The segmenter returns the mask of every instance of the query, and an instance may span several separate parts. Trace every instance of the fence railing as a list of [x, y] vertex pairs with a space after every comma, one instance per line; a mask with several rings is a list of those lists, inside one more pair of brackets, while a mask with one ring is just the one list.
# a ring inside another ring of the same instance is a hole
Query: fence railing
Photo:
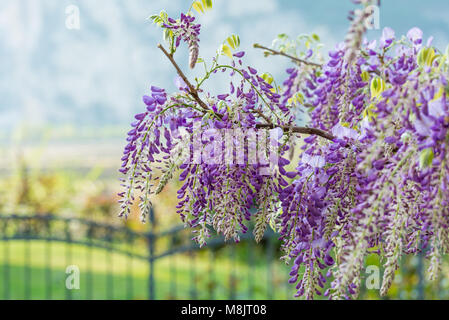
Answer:
[[[266, 232], [262, 245], [256, 245], [250, 233], [242, 236], [239, 245], [229, 243], [225, 244], [223, 238], [217, 236], [210, 239], [206, 247], [201, 249], [190, 240], [190, 231], [179, 225], [163, 232], [155, 232], [152, 223], [148, 232], [136, 232], [124, 226], [119, 227], [79, 218], [68, 218], [52, 215], [9, 215], [0, 217], [0, 289], [4, 299], [62, 299], [82, 298], [87, 299], [105, 298], [110, 299], [257, 299], [287, 299], [292, 297], [294, 288], [286, 283], [288, 274], [277, 258], [278, 244], [275, 235], [271, 231]], [[65, 266], [79, 265], [82, 287], [75, 290], [66, 286]], [[151, 212], [150, 220], [154, 218], [154, 212]], [[37, 269], [35, 261], [40, 261]], [[35, 283], [40, 280], [40, 286]], [[99, 291], [105, 294], [99, 296]]]

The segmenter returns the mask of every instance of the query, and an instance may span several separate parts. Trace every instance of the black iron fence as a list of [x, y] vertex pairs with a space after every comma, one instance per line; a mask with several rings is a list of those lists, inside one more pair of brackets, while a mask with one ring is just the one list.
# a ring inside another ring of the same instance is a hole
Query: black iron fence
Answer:
[[[277, 240], [274, 234], [268, 230], [261, 246], [255, 243], [250, 233], [243, 235], [239, 244], [225, 243], [221, 237], [213, 237], [205, 248], [200, 248], [190, 240], [190, 231], [179, 226], [157, 233], [150, 222], [150, 230], [146, 232], [137, 232], [125, 227], [119, 227], [78, 218], [67, 218], [51, 215], [9, 215], [0, 217], [0, 295], [5, 299], [201, 299], [291, 299], [295, 289], [287, 283], [288, 272], [279, 261]], [[80, 285], [66, 285], [75, 276], [81, 277]], [[78, 268], [79, 274], [69, 273]], [[67, 271], [68, 265], [77, 267]], [[154, 217], [153, 211], [150, 218]]]

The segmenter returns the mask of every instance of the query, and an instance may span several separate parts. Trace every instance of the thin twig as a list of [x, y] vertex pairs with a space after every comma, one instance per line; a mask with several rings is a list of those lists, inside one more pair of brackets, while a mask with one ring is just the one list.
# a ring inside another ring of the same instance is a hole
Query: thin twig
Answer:
[[267, 51], [271, 53], [273, 55], [280, 55], [289, 58], [294, 61], [304, 64], [317, 67], [322, 67], [321, 65], [313, 62], [307, 61], [279, 51], [266, 47], [256, 43], [256, 44], [253, 45], [254, 48], [262, 49]]
[[271, 124], [272, 123], [269, 117], [264, 114], [261, 110], [255, 109], [254, 110], [255, 112], [265, 120], [267, 124]]
[[277, 125], [273, 124], [256, 124], [256, 128], [262, 129], [265, 128], [271, 129], [280, 128], [285, 132], [291, 132], [303, 134], [316, 135], [332, 141], [336, 138], [331, 134], [319, 129], [306, 127], [286, 126]]
[[178, 74], [182, 79], [187, 86], [189, 90], [189, 93], [196, 102], [206, 111], [210, 111], [209, 107], [202, 101], [198, 94], [197, 90], [190, 82], [177, 64], [172, 55], [168, 53], [164, 47], [160, 44], [156, 45], [166, 56], [170, 61], [175, 68]]
[[[280, 128], [286, 132], [291, 132], [303, 134], [316, 135], [325, 138], [329, 140], [334, 140], [334, 136], [322, 130], [313, 128], [302, 127], [298, 127], [282, 126], [273, 124], [268, 117], [263, 114], [261, 110], [256, 110], [256, 113], [264, 119], [268, 123], [262, 124], [257, 124], [255, 128], [268, 128], [272, 129], [276, 128]], [[190, 82], [177, 64], [172, 55], [169, 54], [161, 44], [158, 44], [158, 48], [163, 52], [170, 61], [175, 68], [178, 74], [183, 80], [189, 89], [189, 93], [192, 97], [206, 112], [210, 111], [206, 104], [202, 101], [198, 94], [197, 90]]]

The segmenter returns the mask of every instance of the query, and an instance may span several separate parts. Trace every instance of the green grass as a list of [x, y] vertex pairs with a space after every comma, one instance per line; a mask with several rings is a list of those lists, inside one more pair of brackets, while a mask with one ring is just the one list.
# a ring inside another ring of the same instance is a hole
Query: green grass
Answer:
[[[110, 253], [106, 250], [94, 248], [90, 249], [84, 246], [54, 242], [49, 245], [44, 241], [10, 241], [0, 243], [0, 299], [148, 299], [148, 263], [119, 253]], [[267, 292], [267, 267], [264, 261], [255, 261], [255, 265], [249, 268], [247, 263], [231, 259], [226, 247], [217, 257], [212, 265], [207, 252], [198, 254], [193, 261], [187, 254], [180, 254], [159, 260], [155, 264], [155, 291], [156, 299], [188, 299], [192, 298], [205, 299], [228, 299], [233, 285], [236, 299], [265, 299], [269, 297]], [[287, 285], [285, 276], [289, 273], [281, 263], [275, 261], [272, 265], [270, 291], [273, 299], [291, 298], [294, 288]], [[80, 290], [67, 290], [65, 284], [68, 276], [65, 272], [68, 265], [77, 265], [80, 271]], [[248, 289], [251, 282], [253, 290]], [[196, 296], [191, 288], [195, 288]]]
[[[0, 299], [148, 299], [148, 272], [149, 266], [147, 262], [118, 253], [110, 253], [103, 249], [93, 248], [72, 244], [54, 242], [49, 245], [44, 241], [14, 241], [4, 242], [0, 241]], [[231, 286], [234, 286], [234, 299], [291, 299], [294, 293], [294, 286], [287, 283], [289, 268], [279, 261], [274, 260], [272, 265], [270, 283], [267, 274], [267, 267], [263, 249], [257, 246], [250, 249], [243, 244], [239, 244], [232, 259], [231, 245], [219, 250], [213, 264], [209, 258], [210, 250], [198, 253], [193, 261], [187, 254], [179, 254], [158, 260], [155, 264], [155, 299], [230, 299]], [[404, 262], [405, 269], [398, 273], [389, 294], [388, 299], [416, 298], [417, 274], [415, 268], [416, 256]], [[68, 276], [65, 272], [68, 265], [78, 265], [80, 272], [80, 290], [67, 290], [65, 282]], [[426, 298], [447, 298], [447, 282], [442, 281], [440, 288], [425, 282]], [[378, 290], [366, 290], [364, 285], [367, 275], [363, 273], [361, 299], [380, 299]], [[373, 255], [366, 260], [366, 265], [379, 265], [378, 258]], [[254, 262], [250, 268], [248, 259], [249, 250], [253, 250]]]

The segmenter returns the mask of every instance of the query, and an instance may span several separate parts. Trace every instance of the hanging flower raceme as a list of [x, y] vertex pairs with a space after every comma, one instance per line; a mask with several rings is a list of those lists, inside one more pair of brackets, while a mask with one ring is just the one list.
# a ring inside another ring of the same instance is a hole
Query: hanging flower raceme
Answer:
[[[306, 60], [317, 56], [311, 48], [298, 57], [287, 55], [297, 64], [287, 70], [287, 78], [280, 87], [266, 74], [243, 64], [244, 51], [225, 54], [232, 59], [230, 63], [219, 63], [220, 52], [205, 69], [205, 75], [196, 79], [196, 85], [191, 84], [173, 58], [174, 49], [169, 53], [159, 46], [178, 72], [180, 93], [169, 95], [162, 89], [153, 86], [143, 100], [146, 108], [137, 115], [129, 132], [120, 170], [124, 175], [120, 214], [127, 216], [137, 195], [143, 221], [151, 205], [151, 197], [161, 191], [170, 179], [178, 175], [182, 184], [177, 193], [177, 211], [185, 225], [193, 230], [194, 238], [200, 245], [205, 245], [212, 228], [229, 239], [239, 241], [241, 233], [247, 232], [253, 219], [255, 239], [260, 242], [268, 225], [279, 232], [284, 261], [292, 261], [289, 283], [296, 285], [297, 296], [313, 297], [321, 294], [333, 299], [356, 298], [360, 290], [365, 258], [370, 253], [378, 253], [385, 266], [381, 294], [387, 294], [402, 255], [425, 252], [429, 259], [429, 276], [435, 279], [441, 266], [442, 256], [449, 252], [449, 149], [448, 53], [442, 54], [427, 41], [424, 46], [421, 30], [414, 28], [399, 41], [391, 28], [385, 28], [379, 42], [363, 40], [368, 17], [364, 10], [355, 12], [347, 39], [336, 46], [320, 64]], [[164, 18], [163, 27], [172, 32], [171, 44], [177, 47], [183, 39], [190, 50], [190, 65], [194, 66], [198, 58], [199, 28], [190, 14], [182, 14], [180, 19]], [[229, 89], [216, 95], [203, 92], [203, 83], [219, 72], [230, 76]], [[299, 134], [305, 134], [299, 155], [294, 153]], [[309, 117], [307, 128], [295, 125], [305, 113]], [[364, 9], [376, 2], [362, 0]], [[289, 164], [295, 155], [295, 169]], [[276, 54], [287, 54], [269, 49]]]
[[198, 59], [199, 53], [199, 38], [201, 26], [200, 24], [194, 24], [195, 17], [181, 13], [180, 19], [176, 20], [172, 18], [168, 18], [167, 22], [163, 24], [163, 27], [169, 29], [173, 32], [175, 40], [175, 46], [179, 47], [181, 40], [187, 43], [189, 48], [189, 62], [190, 68], [194, 68]]
[[[325, 144], [315, 136], [305, 139], [304, 151], [298, 169], [300, 178], [281, 194], [283, 213], [282, 217], [281, 238], [287, 259], [294, 259], [291, 282], [297, 282], [298, 295], [312, 296], [322, 292], [326, 278], [330, 277], [332, 281], [325, 294], [335, 298], [356, 297], [361, 285], [360, 278], [365, 256], [371, 251], [382, 252], [385, 259], [385, 271], [381, 293], [385, 294], [390, 286], [402, 254], [426, 250], [431, 260], [429, 272], [432, 278], [437, 274], [442, 254], [447, 252], [449, 240], [447, 229], [448, 225], [447, 194], [448, 168], [446, 159], [449, 127], [445, 77], [437, 73], [446, 61], [432, 59], [433, 49], [420, 47], [422, 33], [415, 28], [409, 34], [410, 43], [394, 43], [394, 32], [390, 29], [384, 30], [378, 50], [373, 42], [364, 44], [353, 58], [356, 62], [349, 66], [343, 59], [346, 46], [341, 44], [329, 54], [330, 60], [323, 66], [323, 75], [315, 79], [316, 90], [310, 102], [314, 107], [310, 114], [312, 126], [331, 131], [335, 137], [333, 144]], [[299, 266], [304, 266], [303, 278], [298, 278]], [[400, 56], [388, 56], [394, 47]], [[333, 259], [325, 255], [334, 247]], [[423, 51], [429, 55], [422, 59]], [[287, 84], [295, 80], [290, 76]]]

